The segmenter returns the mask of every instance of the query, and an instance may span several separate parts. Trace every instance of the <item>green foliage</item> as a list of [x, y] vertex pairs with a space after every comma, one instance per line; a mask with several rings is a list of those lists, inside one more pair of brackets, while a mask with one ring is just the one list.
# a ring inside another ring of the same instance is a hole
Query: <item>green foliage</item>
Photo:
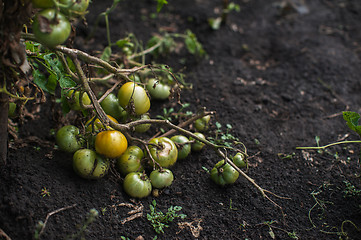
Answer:
[[215, 133], [215, 137], [209, 137], [208, 139], [213, 143], [219, 145], [223, 145], [227, 147], [232, 147], [233, 144], [239, 142], [239, 139], [231, 134], [230, 132], [233, 127], [229, 124], [226, 124], [226, 131], [225, 133], [222, 129], [222, 125], [218, 122], [216, 122], [215, 125], [216, 125], [216, 129], [214, 133]]
[[359, 114], [351, 111], [347, 111], [343, 112], [343, 117], [347, 124], [350, 129], [354, 131], [360, 136], [361, 136], [361, 124], [360, 126], [358, 122], [359, 122], [360, 116]]
[[196, 35], [189, 30], [187, 30], [185, 34], [186, 34], [185, 41], [186, 46], [189, 52], [194, 55], [201, 57], [204, 57], [206, 54], [205, 50], [204, 50], [202, 45], [197, 39]]
[[361, 189], [356, 189], [356, 188], [353, 184], [346, 180], [342, 182], [346, 183], [345, 184], [345, 188], [343, 192], [345, 198], [348, 197], [352, 197], [361, 196]]
[[[72, 80], [70, 76], [65, 70], [62, 63], [56, 54], [40, 47], [40, 44], [28, 41], [26, 43], [26, 49], [32, 52], [32, 54], [28, 56], [28, 61], [31, 65], [33, 69], [33, 73], [34, 83], [42, 89], [42, 90], [54, 95], [56, 88], [59, 84], [62, 89], [69, 88], [76, 86], [76, 83]], [[72, 62], [67, 58], [67, 63], [71, 68]]]
[[186, 103], [182, 105], [180, 109], [176, 112], [174, 108], [168, 108], [170, 109], [164, 108], [163, 109], [163, 115], [157, 115], [156, 117], [160, 119], [165, 120], [173, 121], [173, 117], [174, 119], [178, 119], [181, 116], [185, 116], [185, 117], [189, 116], [193, 114], [191, 111], [185, 111], [184, 113], [184, 109], [190, 106], [190, 104], [188, 103]]
[[157, 201], [153, 200], [151, 205], [150, 206], [150, 215], [148, 212], [147, 217], [157, 234], [165, 233], [164, 232], [164, 228], [165, 228], [169, 227], [168, 223], [173, 222], [174, 219], [179, 218], [183, 219], [186, 218], [186, 214], [177, 214], [178, 211], [182, 210], [182, 207], [178, 206], [173, 206], [169, 207], [167, 212], [165, 213], [156, 210], [156, 202]]
[[157, 0], [158, 4], [157, 5], [157, 12], [160, 12], [162, 8], [164, 5], [164, 4], [168, 4], [167, 0]]

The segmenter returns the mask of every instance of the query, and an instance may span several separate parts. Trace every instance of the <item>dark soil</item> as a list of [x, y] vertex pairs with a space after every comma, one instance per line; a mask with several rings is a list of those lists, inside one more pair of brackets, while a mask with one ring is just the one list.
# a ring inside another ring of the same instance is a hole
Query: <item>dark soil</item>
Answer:
[[[173, 185], [161, 192], [160, 196], [136, 200], [136, 204], [144, 206], [143, 217], [121, 224], [131, 209], [119, 203], [133, 203], [123, 191], [120, 180], [112, 173], [98, 181], [83, 180], [73, 172], [71, 163], [72, 155], [54, 149], [54, 139], [49, 130], [58, 128], [61, 124], [50, 103], [41, 106], [41, 110], [34, 120], [29, 119], [20, 129], [21, 144], [18, 140], [10, 144], [8, 162], [0, 171], [0, 228], [13, 239], [33, 239], [35, 230], [35, 225], [53, 211], [66, 207], [72, 207], [54, 214], [49, 218], [41, 239], [62, 239], [76, 232], [82, 224], [90, 209], [95, 208], [100, 212], [98, 219], [88, 226], [84, 235], [86, 239], [119, 239], [123, 236], [134, 239], [140, 236], [151, 240], [156, 234], [145, 216], [149, 211], [149, 204], [155, 199], [160, 210], [165, 211], [171, 206], [182, 206], [181, 213], [188, 215], [185, 220], [176, 219], [159, 239], [195, 239], [189, 227], [179, 228], [179, 222], [190, 222], [196, 228], [198, 220], [201, 226], [199, 239], [272, 239], [272, 230], [276, 239], [291, 239], [290, 233], [296, 233], [299, 239], [339, 239], [341, 234], [343, 239], [361, 239], [361, 235], [351, 223], [361, 229], [361, 196], [345, 197], [346, 180], [360, 190], [359, 145], [346, 145], [330, 148], [325, 152], [295, 150], [297, 146], [316, 146], [315, 136], [319, 136], [321, 146], [339, 140], [357, 140], [358, 136], [350, 131], [342, 118], [342, 111], [349, 110], [361, 112], [360, 100], [361, 86], [361, 3], [357, 0], [321, 0], [305, 1], [310, 13], [302, 15], [293, 9], [283, 11], [275, 5], [281, 1], [257, 0], [234, 1], [241, 6], [241, 12], [229, 14], [228, 23], [217, 31], [210, 30], [206, 18], [215, 17], [214, 9], [221, 6], [221, 1], [189, 0], [170, 1], [157, 19], [149, 17], [155, 10], [155, 1], [122, 1], [120, 5], [110, 16], [113, 41], [125, 37], [128, 32], [132, 32], [144, 42], [161, 28], [167, 27], [181, 33], [188, 29], [193, 31], [208, 53], [208, 58], [197, 60], [183, 51], [161, 60], [178, 69], [185, 67], [186, 81], [193, 84], [193, 90], [185, 90], [182, 95], [182, 102], [191, 104], [190, 110], [194, 111], [203, 106], [217, 112], [217, 120], [225, 127], [227, 123], [233, 126], [231, 133], [242, 141], [248, 148], [250, 167], [248, 173], [260, 186], [286, 199], [268, 194], [284, 211], [263, 197], [251, 183], [242, 177], [233, 185], [225, 188], [218, 187], [210, 179], [204, 168], [210, 169], [220, 160], [211, 148], [193, 154], [173, 167], [175, 178]], [[100, 49], [106, 45], [104, 22], [102, 21], [93, 41], [84, 46], [80, 40], [77, 46], [90, 52]], [[109, 7], [112, 1], [93, 1], [88, 18], [89, 27], [93, 25], [97, 14]], [[157, 102], [153, 106], [152, 115], [171, 105]], [[84, 36], [90, 32], [81, 24], [78, 34]], [[42, 197], [40, 190], [45, 187], [51, 195]], [[180, 64], [180, 59], [186, 59], [185, 65]], [[274, 222], [268, 228], [267, 222]]]

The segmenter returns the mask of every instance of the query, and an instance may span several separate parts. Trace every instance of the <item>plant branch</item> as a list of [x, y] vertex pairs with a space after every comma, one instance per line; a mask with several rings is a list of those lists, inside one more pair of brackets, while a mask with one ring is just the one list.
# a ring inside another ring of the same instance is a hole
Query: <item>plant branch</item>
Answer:
[[329, 144], [324, 146], [312, 147], [296, 147], [296, 149], [309, 150], [316, 150], [323, 149], [333, 146], [341, 144], [357, 143], [361, 143], [361, 140], [355, 140], [353, 141], [342, 141]]

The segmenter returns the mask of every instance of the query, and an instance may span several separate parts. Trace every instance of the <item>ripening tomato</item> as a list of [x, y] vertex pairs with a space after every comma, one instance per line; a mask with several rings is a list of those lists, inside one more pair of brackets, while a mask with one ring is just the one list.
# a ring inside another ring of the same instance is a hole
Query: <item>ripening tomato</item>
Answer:
[[36, 8], [50, 8], [54, 6], [54, 4], [52, 0], [32, 0], [33, 7]]
[[232, 160], [237, 167], [242, 168], [246, 168], [247, 166], [247, 155], [243, 153], [240, 152], [236, 154], [232, 159]]
[[157, 138], [154, 138], [149, 141], [150, 145], [149, 144], [149, 149], [150, 153], [155, 161], [158, 162], [161, 167], [169, 167], [173, 165], [176, 161], [178, 156], [178, 151], [176, 146], [173, 141], [166, 137], [161, 137]]
[[149, 80], [146, 87], [147, 87], [147, 89], [152, 98], [160, 100], [164, 100], [168, 98], [170, 94], [171, 87], [170, 86], [159, 81], [155, 79], [149, 79]]
[[176, 135], [172, 137], [171, 136], [171, 140], [175, 143], [178, 143], [178, 145], [176, 144], [176, 145], [178, 149], [178, 159], [183, 159], [187, 157], [191, 151], [191, 145], [188, 138], [182, 135]]
[[143, 150], [137, 146], [129, 146], [125, 152], [118, 158], [117, 157], [116, 166], [119, 172], [124, 176], [131, 172], [142, 171], [143, 169], [143, 165], [142, 167], [141, 161], [144, 156]]
[[128, 109], [129, 112], [133, 112], [137, 115], [140, 115], [145, 113], [149, 110], [150, 106], [150, 101], [148, 96], [144, 88], [132, 82], [127, 82], [119, 89], [118, 93], [118, 97], [119, 103], [123, 108]]
[[80, 176], [87, 179], [97, 179], [101, 178], [106, 175], [109, 169], [110, 165], [109, 161], [103, 157], [99, 155], [94, 151], [89, 149], [79, 149], [81, 150], [76, 151], [73, 156], [73, 168], [76, 173]]
[[105, 156], [109, 158], [116, 158], [122, 155], [126, 150], [128, 146], [128, 143], [126, 138], [120, 131], [114, 130], [109, 130], [101, 132], [100, 132], [96, 135], [95, 144], [95, 148], [96, 152]]
[[72, 153], [75, 152], [83, 146], [84, 141], [80, 137], [80, 133], [79, 128], [76, 127], [72, 125], [66, 125], [68, 126], [64, 126], [57, 131], [56, 136], [56, 142], [59, 148], [60, 149], [66, 152]]
[[[106, 127], [107, 130], [115, 130], [109, 126], [106, 126], [101, 122], [99, 118], [96, 118], [92, 124], [91, 122], [93, 121], [94, 117], [87, 121], [85, 125], [86, 127], [86, 131], [89, 132], [95, 132], [100, 131], [100, 130], [105, 128]], [[110, 120], [116, 123], [118, 123], [118, 121], [116, 119], [109, 115], [107, 115]], [[93, 131], [93, 127], [94, 125], [94, 129]]]
[[127, 174], [124, 180], [123, 185], [124, 191], [130, 196], [134, 198], [143, 198], [149, 196], [151, 192], [152, 188], [151, 182], [149, 178], [143, 173], [139, 172], [132, 172], [128, 174]]
[[239, 176], [239, 172], [234, 169], [230, 164], [224, 164], [225, 162], [226, 161], [222, 160], [218, 162], [211, 171], [210, 174], [211, 179], [217, 184], [222, 186], [230, 184], [232, 184], [237, 180]]
[[152, 186], [159, 189], [170, 186], [172, 183], [174, 179], [173, 172], [172, 174], [171, 170], [163, 168], [161, 171], [160, 169], [154, 170], [152, 171], [149, 177], [151, 181]]
[[34, 21], [32, 27], [34, 34], [37, 40], [48, 47], [52, 48], [56, 46], [65, 42], [69, 36], [71, 31], [71, 26], [69, 22], [63, 14], [59, 12], [57, 14], [55, 9], [50, 8], [41, 11], [35, 16]]
[[210, 115], [207, 115], [203, 117], [196, 120], [194, 124], [194, 125], [197, 130], [198, 131], [202, 132], [206, 131], [209, 127]]
[[119, 105], [118, 99], [115, 94], [111, 93], [100, 103], [105, 113], [115, 118], [120, 121], [124, 121], [128, 116], [127, 112]]
[[[194, 138], [191, 137], [190, 140], [195, 140], [195, 142], [191, 144], [191, 147], [192, 151], [201, 151], [205, 145], [204, 143], [194, 139]], [[193, 133], [197, 136], [202, 139], [205, 139], [205, 137], [202, 133], [196, 132], [197, 133]]]
[[[67, 97], [70, 107], [74, 110], [79, 111], [83, 110], [83, 109], [80, 104], [80, 92], [78, 91], [70, 90], [67, 95]], [[90, 105], [91, 103], [91, 101], [87, 93], [85, 92], [83, 92], [82, 97], [82, 101], [83, 105]]]

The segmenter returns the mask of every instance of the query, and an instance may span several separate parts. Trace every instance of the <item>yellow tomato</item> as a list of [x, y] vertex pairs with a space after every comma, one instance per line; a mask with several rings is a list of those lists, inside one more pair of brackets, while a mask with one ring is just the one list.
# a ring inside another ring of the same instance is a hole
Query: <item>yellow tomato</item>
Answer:
[[114, 130], [108, 130], [98, 133], [96, 136], [95, 142], [95, 146], [96, 152], [105, 156], [109, 158], [116, 158], [122, 155], [126, 150], [128, 146], [128, 143], [126, 138], [120, 131]]
[[138, 85], [133, 82], [127, 82], [119, 89], [118, 96], [119, 103], [123, 108], [127, 109], [134, 108], [130, 111], [136, 113], [136, 115], [140, 115], [145, 113], [149, 110], [150, 106], [150, 101], [148, 96], [144, 88]]

